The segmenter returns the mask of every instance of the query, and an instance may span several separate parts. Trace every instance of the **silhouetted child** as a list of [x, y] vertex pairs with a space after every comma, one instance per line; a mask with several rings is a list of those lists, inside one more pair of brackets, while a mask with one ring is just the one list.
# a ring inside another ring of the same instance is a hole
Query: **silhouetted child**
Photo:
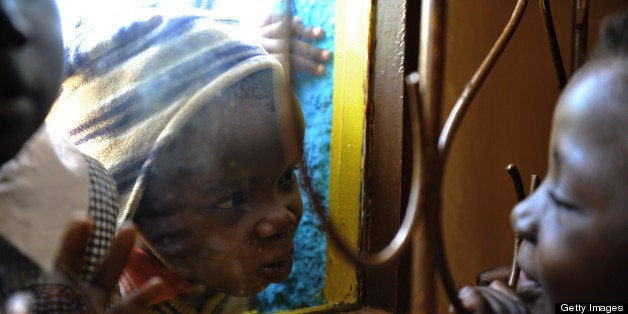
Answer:
[[[303, 123], [300, 107], [289, 90], [281, 65], [260, 47], [238, 40], [221, 30], [221, 26], [201, 14], [168, 14], [155, 8], [143, 10], [118, 26], [101, 41], [76, 47], [73, 53], [76, 61], [59, 100], [48, 119], [50, 123], [64, 130], [82, 150], [104, 163], [113, 174], [123, 201], [124, 212], [119, 221], [132, 220], [136, 222], [141, 237], [119, 282], [122, 298], [154, 274], [165, 279], [168, 287], [149, 310], [159, 312], [234, 312], [241, 309], [235, 297], [255, 295], [271, 283], [285, 280], [291, 272], [293, 256], [293, 237], [302, 214], [302, 204], [294, 170], [302, 155]], [[95, 39], [85, 32], [87, 41]]]
[[534, 312], [552, 312], [557, 302], [626, 302], [628, 298], [628, 253], [625, 246], [628, 241], [628, 74], [628, 9], [607, 19], [602, 28], [599, 43], [592, 59], [586, 62], [572, 77], [559, 98], [553, 120], [549, 154], [549, 168], [543, 182], [533, 194], [515, 207], [511, 216], [514, 231], [524, 239], [519, 249], [517, 263], [521, 267], [523, 277], [516, 290], [517, 297], [502, 283], [496, 282], [489, 288], [463, 288], [460, 293], [463, 304], [470, 310], [486, 313], [525, 312], [525, 303], [529, 307], [537, 300], [541, 306], [530, 309]]

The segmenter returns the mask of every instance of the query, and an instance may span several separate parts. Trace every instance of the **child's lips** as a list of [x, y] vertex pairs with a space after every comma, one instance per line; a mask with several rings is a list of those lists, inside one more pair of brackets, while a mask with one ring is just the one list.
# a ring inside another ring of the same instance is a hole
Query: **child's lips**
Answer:
[[516, 293], [523, 301], [527, 303], [531, 303], [541, 297], [544, 292], [542, 286], [533, 278], [529, 276], [526, 272], [522, 270], [518, 281], [517, 286]]
[[262, 277], [271, 282], [279, 282], [285, 280], [289, 275], [291, 273], [293, 261], [292, 256], [288, 257], [290, 258], [285, 258], [272, 263], [266, 264], [261, 267]]

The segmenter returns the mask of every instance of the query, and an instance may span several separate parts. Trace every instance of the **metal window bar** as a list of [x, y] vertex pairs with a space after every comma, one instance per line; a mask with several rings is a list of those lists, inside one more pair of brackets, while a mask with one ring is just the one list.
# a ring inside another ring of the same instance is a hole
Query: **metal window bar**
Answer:
[[[393, 261], [412, 243], [412, 279], [410, 313], [436, 313], [435, 273], [439, 275], [450, 301], [458, 313], [467, 313], [457, 296], [457, 289], [449, 268], [442, 239], [441, 202], [442, 186], [449, 149], [467, 109], [516, 30], [527, 8], [528, 0], [518, 0], [509, 21], [493, 46], [460, 95], [442, 128], [440, 124], [442, 109], [442, 83], [445, 46], [447, 0], [422, 0], [421, 25], [419, 64], [419, 73], [410, 74], [406, 79], [407, 97], [410, 111], [413, 158], [409, 199], [404, 218], [399, 229], [389, 244], [380, 251], [360, 255], [352, 250], [350, 245], [338, 235], [337, 230], [325, 216], [325, 210], [320, 197], [312, 188], [309, 176], [304, 176], [304, 189], [311, 198], [315, 209], [325, 224], [330, 238], [344, 255], [358, 267], [378, 267]], [[574, 16], [572, 50], [575, 57], [572, 61], [572, 71], [576, 70], [582, 63], [586, 54], [586, 33], [588, 14], [588, 0], [573, 0]], [[540, 7], [558, 80], [558, 85], [562, 88], [567, 80], [553, 25], [549, 0], [539, 0]]]

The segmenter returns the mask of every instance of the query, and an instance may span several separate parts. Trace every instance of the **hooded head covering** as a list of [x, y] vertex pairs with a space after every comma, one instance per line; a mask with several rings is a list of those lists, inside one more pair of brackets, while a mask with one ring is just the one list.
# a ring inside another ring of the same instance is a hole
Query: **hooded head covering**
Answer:
[[102, 162], [109, 170], [117, 183], [123, 210], [117, 221], [133, 218], [145, 187], [145, 177], [153, 161], [188, 120], [205, 105], [211, 105], [213, 98], [227, 87], [256, 72], [270, 69], [273, 79], [275, 102], [295, 100], [287, 98], [283, 71], [278, 61], [257, 45], [238, 40], [228, 29], [198, 11], [191, 11], [187, 14], [170, 15], [157, 8], [145, 8], [113, 20], [102, 18], [103, 23], [80, 23], [76, 29], [77, 34], [66, 48], [68, 62], [66, 79], [60, 97], [48, 117], [48, 123], [68, 136], [80, 150]]

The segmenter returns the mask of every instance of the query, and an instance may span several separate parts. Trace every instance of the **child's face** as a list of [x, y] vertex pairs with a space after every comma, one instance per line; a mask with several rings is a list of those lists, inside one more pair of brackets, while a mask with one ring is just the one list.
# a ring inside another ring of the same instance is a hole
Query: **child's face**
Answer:
[[142, 233], [157, 251], [176, 272], [193, 281], [232, 295], [251, 295], [261, 291], [270, 283], [284, 280], [290, 275], [293, 258], [293, 236], [302, 215], [302, 203], [294, 170], [302, 155], [302, 129], [291, 114], [282, 114], [299, 108], [273, 102], [269, 73], [258, 73], [241, 83], [236, 91], [232, 88], [192, 118], [153, 168], [159, 170], [149, 179], [145, 197], [151, 200], [151, 214], [143, 214], [145, 206], [140, 205], [136, 219]]
[[63, 48], [60, 23], [57, 8], [54, 0], [33, 0], [29, 1], [9, 0], [1, 0], [0, 5], [0, 165], [12, 158], [43, 121], [58, 92], [61, 81], [63, 64]]
[[[524, 238], [517, 260], [523, 271], [546, 289], [552, 302], [567, 301], [578, 302], [612, 301], [625, 300], [628, 296], [628, 251], [626, 247], [628, 240], [628, 164], [626, 160], [628, 149], [628, 104], [626, 96], [627, 76], [621, 64], [598, 63], [589, 66], [574, 77], [559, 99], [554, 118], [550, 144], [548, 173], [540, 187], [527, 199], [515, 207], [512, 213], [513, 229]], [[527, 291], [543, 293], [539, 286], [530, 280]]]

